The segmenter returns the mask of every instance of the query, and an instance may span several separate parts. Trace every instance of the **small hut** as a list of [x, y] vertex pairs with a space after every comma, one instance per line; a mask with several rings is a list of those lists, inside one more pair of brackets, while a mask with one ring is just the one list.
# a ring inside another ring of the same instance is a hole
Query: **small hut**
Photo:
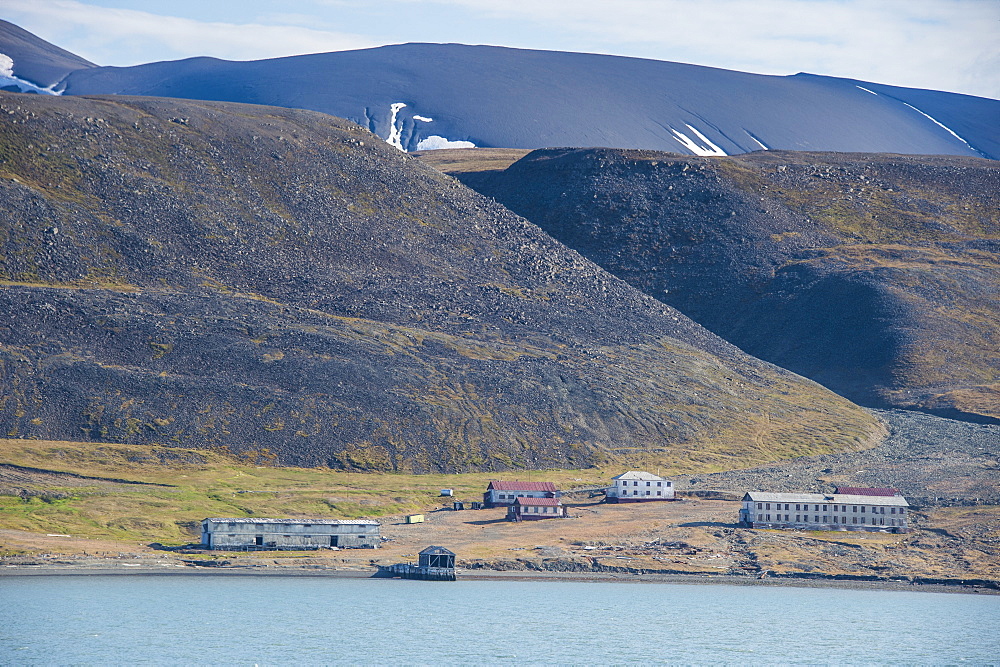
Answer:
[[425, 568], [442, 568], [454, 570], [456, 555], [448, 549], [438, 546], [430, 546], [420, 552], [418, 558], [418, 567]]
[[418, 558], [418, 564], [399, 563], [391, 566], [380, 568], [385, 574], [379, 576], [396, 576], [407, 579], [412, 579], [438, 581], [456, 581], [455, 554], [446, 548], [438, 546], [430, 546], [420, 552]]

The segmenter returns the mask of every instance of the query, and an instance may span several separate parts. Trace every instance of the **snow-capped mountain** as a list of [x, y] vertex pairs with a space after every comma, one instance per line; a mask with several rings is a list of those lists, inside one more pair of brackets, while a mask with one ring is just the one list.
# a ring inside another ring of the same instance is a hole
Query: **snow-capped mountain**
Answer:
[[70, 72], [57, 87], [72, 95], [124, 94], [256, 103], [315, 110], [356, 121], [403, 150], [467, 146], [530, 148], [555, 146], [644, 148], [700, 155], [734, 154], [769, 149], [961, 155], [1000, 158], [1000, 101], [957, 94], [913, 89], [815, 75], [765, 76], [692, 65], [624, 57], [451, 44], [407, 44], [368, 49], [243, 62], [201, 57], [129, 67], [86, 67]]

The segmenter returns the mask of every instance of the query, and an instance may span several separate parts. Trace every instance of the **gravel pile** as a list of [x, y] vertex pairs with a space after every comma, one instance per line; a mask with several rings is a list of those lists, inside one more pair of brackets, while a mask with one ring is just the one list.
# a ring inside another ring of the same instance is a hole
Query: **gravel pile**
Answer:
[[1000, 504], [1000, 426], [962, 422], [904, 410], [875, 410], [875, 414], [889, 425], [890, 435], [881, 445], [867, 451], [805, 457], [761, 467], [704, 475], [676, 477], [676, 489], [681, 492], [718, 491], [741, 494], [750, 490], [782, 492], [828, 492], [836, 485], [898, 488], [914, 505]]

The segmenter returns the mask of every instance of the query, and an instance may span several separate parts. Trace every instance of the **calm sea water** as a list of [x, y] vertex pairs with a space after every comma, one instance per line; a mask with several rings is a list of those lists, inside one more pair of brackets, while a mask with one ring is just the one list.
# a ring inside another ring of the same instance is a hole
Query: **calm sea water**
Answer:
[[705, 664], [996, 664], [1000, 659], [1000, 596], [960, 595], [910, 592], [711, 585], [483, 581], [431, 582], [303, 577], [151, 576], [0, 577], [0, 665], [127, 665], [512, 664], [619, 664], [636, 663]]

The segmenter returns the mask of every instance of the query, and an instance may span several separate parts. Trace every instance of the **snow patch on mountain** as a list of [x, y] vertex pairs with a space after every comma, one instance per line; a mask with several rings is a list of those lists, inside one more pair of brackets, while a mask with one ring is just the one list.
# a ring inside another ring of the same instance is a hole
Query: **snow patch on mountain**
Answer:
[[60, 95], [61, 91], [55, 91], [54, 89], [57, 84], [44, 88], [18, 77], [14, 75], [13, 68], [14, 63], [12, 58], [0, 52], [0, 88], [12, 87], [17, 87], [20, 92], [33, 92], [43, 94]]
[[712, 142], [696, 128], [689, 124], [685, 124], [696, 136], [702, 143], [700, 145], [685, 134], [671, 127], [670, 130], [674, 134], [677, 141], [694, 154], [700, 156], [727, 156], [726, 152]]
[[864, 87], [857, 85], [855, 87], [861, 90], [877, 96], [879, 94], [877, 93]]
[[753, 134], [747, 130], [744, 129], [744, 131], [755, 143], [759, 145], [762, 150], [770, 150], [770, 148], [766, 145], [759, 139]]
[[433, 122], [433, 118], [431, 118], [419, 115], [413, 115], [412, 118], [417, 121], [428, 122]]
[[407, 106], [404, 102], [393, 103], [390, 107], [391, 112], [390, 123], [390, 131], [386, 142], [396, 147], [401, 151], [406, 152], [401, 142], [403, 123], [399, 123], [398, 128], [396, 123], [399, 111], [403, 108]]
[[904, 105], [915, 111], [945, 130], [972, 150], [980, 154], [980, 152], [955, 132], [928, 114], [910, 104], [903, 102]]
[[417, 150], [432, 150], [456, 148], [475, 148], [476, 146], [473, 142], [461, 140], [450, 141], [444, 137], [436, 135], [431, 135], [421, 140], [417, 145]]

